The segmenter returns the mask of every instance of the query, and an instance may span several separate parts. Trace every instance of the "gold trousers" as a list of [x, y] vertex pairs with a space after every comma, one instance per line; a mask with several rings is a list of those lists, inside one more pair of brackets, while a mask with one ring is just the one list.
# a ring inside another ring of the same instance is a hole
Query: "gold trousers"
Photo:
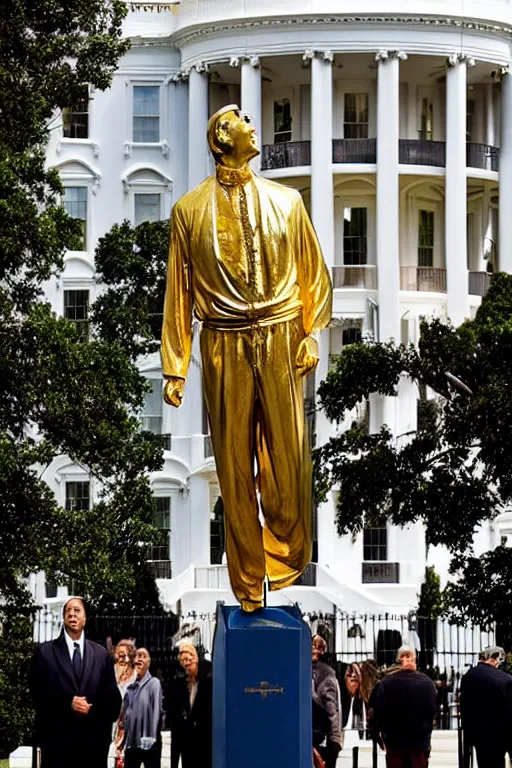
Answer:
[[[217, 330], [203, 326], [201, 337], [204, 393], [210, 420], [211, 434], [225, 516], [227, 562], [232, 588], [243, 609], [250, 611], [262, 606], [263, 579], [268, 576], [270, 589], [275, 590], [292, 585], [308, 564], [311, 554], [311, 465], [304, 421], [303, 382], [296, 369], [297, 348], [304, 335], [301, 317], [265, 327], [256, 326], [245, 330]], [[259, 523], [258, 490], [264, 526]]]

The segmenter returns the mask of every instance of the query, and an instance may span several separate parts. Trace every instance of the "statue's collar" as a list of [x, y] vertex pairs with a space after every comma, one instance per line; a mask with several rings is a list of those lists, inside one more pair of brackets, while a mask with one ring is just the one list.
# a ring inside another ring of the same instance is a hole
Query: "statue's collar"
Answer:
[[217, 164], [216, 169], [216, 173], [217, 179], [221, 184], [229, 186], [243, 186], [252, 180], [253, 176], [250, 166], [246, 165], [242, 168], [230, 168], [220, 164]]

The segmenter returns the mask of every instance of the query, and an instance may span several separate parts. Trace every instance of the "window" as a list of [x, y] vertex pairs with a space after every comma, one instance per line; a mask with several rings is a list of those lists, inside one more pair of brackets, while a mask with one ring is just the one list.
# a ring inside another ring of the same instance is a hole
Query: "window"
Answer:
[[81, 225], [81, 237], [78, 250], [86, 250], [87, 224], [87, 187], [73, 187], [69, 186], [64, 188], [64, 195], [63, 206], [66, 212], [70, 217], [78, 220]]
[[475, 100], [467, 100], [466, 123], [466, 141], [471, 143], [473, 134], [474, 127], [475, 109]]
[[89, 135], [89, 91], [88, 86], [84, 86], [81, 94], [77, 100], [72, 106], [66, 107], [62, 110], [63, 126], [63, 134], [64, 138], [79, 139], [87, 139]]
[[383, 527], [369, 528], [365, 527], [363, 531], [363, 559], [365, 562], [374, 561], [387, 561], [387, 528]]
[[346, 93], [344, 101], [344, 139], [364, 139], [368, 138], [369, 108], [368, 106], [369, 102], [367, 93]]
[[420, 135], [420, 139], [431, 141], [433, 138], [433, 101], [429, 98], [423, 98], [422, 101], [421, 124]]
[[221, 565], [225, 549], [224, 520], [224, 507], [218, 486], [212, 485], [210, 487], [210, 561], [212, 565]]
[[156, 222], [161, 220], [161, 194], [134, 194], [134, 225], [137, 226], [144, 222]]
[[171, 531], [170, 517], [171, 513], [171, 497], [156, 497], [154, 500], [154, 524], [160, 534], [160, 539], [161, 543], [152, 545], [148, 548], [147, 559], [155, 578], [171, 578], [171, 564], [169, 554], [170, 548], [169, 543], [169, 539]]
[[90, 484], [88, 480], [84, 482], [66, 482], [66, 490], [65, 509], [68, 511], [73, 511], [80, 510], [85, 511], [90, 509]]
[[284, 99], [279, 101], [274, 101], [274, 143], [280, 143], [292, 141], [292, 124], [291, 105], [289, 99]]
[[160, 90], [159, 86], [134, 86], [133, 91], [133, 141], [140, 143], [157, 143], [160, 139]]
[[330, 328], [329, 335], [329, 341], [330, 345], [329, 352], [329, 368], [332, 369], [336, 366], [336, 358], [343, 350], [347, 346], [362, 341], [362, 320], [358, 318], [352, 319], [348, 318]]
[[151, 390], [146, 393], [145, 402], [141, 419], [141, 423], [142, 429], [157, 434], [161, 434], [162, 424], [163, 398], [161, 379], [152, 379], [148, 381], [151, 385]]
[[64, 317], [68, 320], [75, 323], [83, 336], [87, 338], [88, 332], [88, 322], [89, 294], [89, 290], [64, 290]]
[[418, 254], [418, 267], [433, 267], [434, 245], [434, 211], [424, 210], [419, 210]]
[[355, 208], [345, 207], [343, 210], [343, 259], [344, 265], [365, 265], [367, 262], [367, 208]]

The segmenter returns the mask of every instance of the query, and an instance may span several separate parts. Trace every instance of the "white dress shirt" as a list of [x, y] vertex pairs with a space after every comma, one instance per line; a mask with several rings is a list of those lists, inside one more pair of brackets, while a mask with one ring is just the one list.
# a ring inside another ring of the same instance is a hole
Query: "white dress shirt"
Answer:
[[84, 644], [85, 638], [83, 630], [78, 640], [73, 640], [64, 628], [64, 636], [70, 657], [71, 661], [73, 661], [74, 647], [74, 643], [79, 643], [81, 658], [83, 662], [84, 656]]

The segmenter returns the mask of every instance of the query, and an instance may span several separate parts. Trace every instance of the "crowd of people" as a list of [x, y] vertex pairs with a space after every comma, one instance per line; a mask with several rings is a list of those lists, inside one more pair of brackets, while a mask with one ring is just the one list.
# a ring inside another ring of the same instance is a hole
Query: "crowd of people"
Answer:
[[[81, 598], [69, 598], [63, 609], [63, 631], [57, 639], [40, 645], [34, 657], [31, 679], [33, 699], [36, 711], [36, 743], [41, 748], [42, 768], [105, 768], [112, 743], [115, 751], [115, 768], [157, 768], [161, 767], [163, 702], [161, 680], [150, 674], [151, 658], [147, 648], [137, 648], [131, 639], [120, 640], [114, 648], [114, 661], [104, 647], [85, 638], [86, 611]], [[328, 645], [321, 635], [312, 636], [312, 706], [313, 730], [312, 761], [315, 768], [335, 768], [341, 748], [351, 746], [350, 737], [374, 739], [385, 752], [387, 768], [428, 768], [438, 691], [430, 678], [417, 670], [416, 651], [407, 645], [398, 650], [396, 663], [381, 675], [373, 661], [346, 665], [341, 686], [333, 668], [324, 661]], [[498, 668], [505, 659], [503, 649], [494, 646], [483, 650], [479, 664], [462, 677], [460, 704], [466, 752], [475, 748], [479, 768], [504, 768], [506, 753], [512, 754], [512, 677]], [[212, 768], [212, 671], [210, 663], [199, 658], [196, 646], [184, 641], [179, 647], [179, 661], [183, 674], [176, 680], [167, 703], [167, 724], [171, 732], [171, 768]]]

